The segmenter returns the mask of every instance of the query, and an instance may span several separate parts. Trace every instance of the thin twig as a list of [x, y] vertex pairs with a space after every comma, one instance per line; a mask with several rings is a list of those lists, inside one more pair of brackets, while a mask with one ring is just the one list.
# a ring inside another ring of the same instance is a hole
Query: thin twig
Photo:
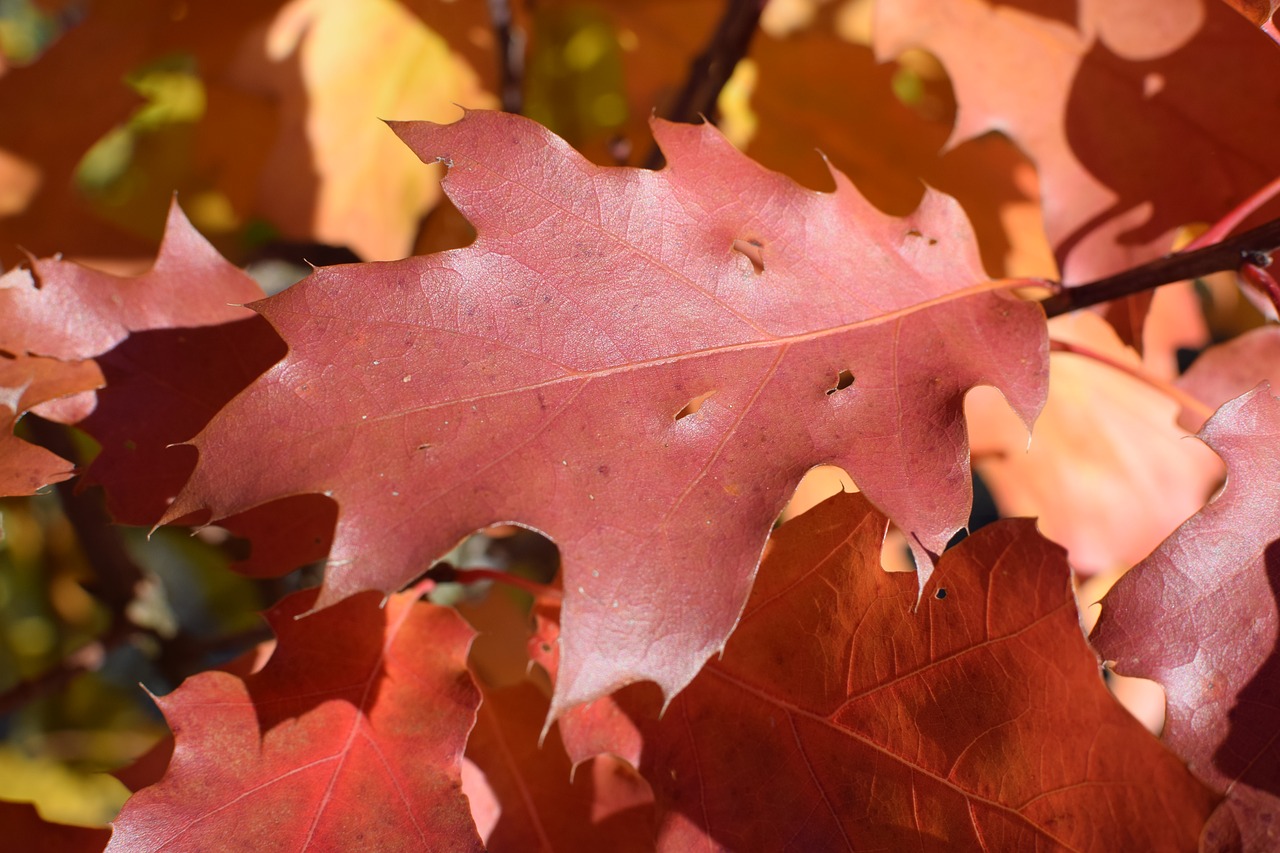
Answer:
[[1269, 255], [1280, 248], [1280, 218], [1241, 234], [1204, 248], [1172, 254], [1114, 275], [1072, 287], [1057, 286], [1057, 292], [1040, 303], [1047, 316], [1051, 317], [1151, 289], [1162, 285], [1200, 277], [1223, 271], [1235, 271], [1248, 264], [1266, 268], [1270, 262]]
[[514, 25], [509, 0], [487, 0], [494, 33], [499, 66], [502, 111], [518, 114], [523, 110], [523, 79], [525, 55], [525, 38], [523, 32]]
[[[685, 85], [670, 109], [666, 111], [664, 117], [677, 122], [696, 122], [703, 118], [713, 120], [718, 97], [737, 64], [747, 53], [767, 0], [727, 0], [725, 11], [708, 45], [693, 61]], [[652, 169], [660, 168], [664, 161], [661, 151], [656, 146], [651, 150], [645, 166]]]

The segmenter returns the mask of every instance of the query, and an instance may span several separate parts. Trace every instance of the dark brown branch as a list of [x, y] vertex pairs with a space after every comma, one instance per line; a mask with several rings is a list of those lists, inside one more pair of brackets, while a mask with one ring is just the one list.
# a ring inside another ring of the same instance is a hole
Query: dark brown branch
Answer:
[[525, 49], [524, 33], [514, 25], [509, 0], [488, 0], [488, 4], [499, 64], [501, 103], [503, 111], [516, 114], [521, 113], [523, 108], [523, 80]]
[[[145, 574], [130, 556], [119, 534], [119, 529], [111, 523], [99, 489], [77, 490], [74, 479], [56, 485], [62, 509], [77, 538], [81, 549], [95, 576], [83, 586], [108, 609], [109, 623], [104, 633], [37, 676], [0, 693], [0, 717], [61, 690], [83, 673], [96, 671], [110, 653], [123, 646], [148, 638], [162, 650], [157, 662], [160, 673], [173, 684], [205, 665], [209, 654], [238, 653], [272, 636], [266, 624], [238, 635], [207, 640], [182, 633], [170, 638], [133, 623], [126, 613]], [[78, 454], [66, 427], [30, 415], [24, 420], [38, 444], [66, 459], [75, 460]]]
[[1280, 248], [1280, 218], [1251, 230], [1198, 250], [1172, 254], [1114, 275], [1076, 286], [1065, 287], [1041, 303], [1047, 316], [1051, 317], [1151, 289], [1162, 285], [1225, 271], [1233, 271], [1250, 264], [1260, 267], [1269, 266], [1270, 254]]
[[[74, 531], [82, 550], [94, 573], [93, 579], [85, 584], [86, 588], [109, 609], [113, 622], [124, 620], [126, 608], [134, 599], [137, 585], [145, 576], [128, 553], [104, 506], [100, 490], [78, 490], [75, 480], [60, 482], [56, 487], [63, 511]], [[75, 460], [78, 455], [66, 427], [30, 416], [28, 420], [33, 437], [40, 445], [65, 459]]]
[[[697, 122], [703, 117], [714, 119], [715, 106], [720, 93], [738, 63], [747, 53], [767, 0], [727, 0], [726, 9], [708, 45], [694, 60], [684, 87], [672, 106], [663, 117], [679, 122]], [[659, 168], [664, 161], [660, 150], [654, 146], [645, 165], [649, 168]]]

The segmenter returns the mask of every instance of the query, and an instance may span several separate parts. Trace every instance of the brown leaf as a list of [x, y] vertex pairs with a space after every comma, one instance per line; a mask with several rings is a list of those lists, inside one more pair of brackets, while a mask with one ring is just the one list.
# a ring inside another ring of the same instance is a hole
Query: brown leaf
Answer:
[[[654, 788], [660, 820], [659, 849], [774, 850], [784, 849], [1193, 850], [1215, 797], [1116, 703], [1101, 682], [1097, 658], [1083, 641], [1063, 553], [1036, 533], [1030, 520], [1008, 520], [984, 528], [942, 556], [917, 611], [914, 579], [879, 568], [879, 542], [887, 522], [859, 495], [840, 495], [780, 528], [747, 608], [721, 659], [713, 660], [658, 720], [655, 706], [628, 690], [617, 699], [640, 733], [638, 766]], [[580, 740], [593, 734], [585, 709], [564, 733], [571, 755], [582, 755]]]

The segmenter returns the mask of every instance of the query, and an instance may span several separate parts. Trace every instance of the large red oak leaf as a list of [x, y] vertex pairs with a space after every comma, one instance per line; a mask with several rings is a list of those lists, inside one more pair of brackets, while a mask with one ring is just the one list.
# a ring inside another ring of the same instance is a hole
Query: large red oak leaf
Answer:
[[[943, 555], [917, 611], [914, 579], [880, 569], [879, 553], [886, 520], [860, 496], [843, 493], [779, 528], [745, 612], [721, 659], [713, 660], [661, 716], [637, 687], [570, 713], [561, 724], [569, 754], [576, 758], [605, 747], [635, 762], [653, 787], [659, 814], [659, 850], [1194, 850], [1202, 825], [1218, 799], [1114, 701], [1100, 677], [1099, 662], [1081, 634], [1064, 552], [1038, 534], [1031, 520], [1009, 520], [988, 526]], [[633, 734], [620, 725], [629, 716]]]
[[1239, 833], [1247, 850], [1270, 851], [1280, 845], [1280, 670], [1278, 599], [1280, 595], [1280, 403], [1265, 384], [1226, 404], [1207, 422], [1199, 436], [1225, 459], [1228, 471], [1227, 486], [1213, 501], [1174, 532], [1159, 548], [1118, 582], [1106, 596], [1091, 639], [1119, 674], [1153, 679], [1164, 686], [1167, 696], [1165, 742], [1187, 761], [1193, 772], [1228, 797], [1215, 819], [1208, 849], [1227, 849], [1223, 840]]
[[164, 779], [130, 797], [116, 822], [109, 850], [145, 851], [165, 849], [422, 850], [481, 851], [460, 778], [461, 756], [481, 698], [464, 665], [473, 632], [454, 611], [418, 601], [420, 590], [394, 595], [384, 605], [375, 593], [354, 597], [305, 620], [295, 619], [313, 604], [314, 591], [300, 592], [278, 604], [268, 616], [279, 638], [276, 652], [260, 672], [241, 678], [225, 672], [206, 672], [189, 679], [173, 694], [156, 699], [175, 734], [174, 754]]
[[906, 0], [876, 4], [876, 53], [886, 59], [914, 46], [938, 55], [954, 83], [959, 109], [951, 146], [993, 130], [1007, 133], [1035, 163], [1040, 176], [1045, 226], [1068, 281], [1081, 281], [1115, 272], [1170, 251], [1173, 230], [1195, 222], [1214, 222], [1280, 174], [1280, 147], [1272, 142], [1280, 131], [1280, 57], [1275, 44], [1224, 3], [1213, 0], [1088, 0], [1063, 21], [1058, 0], [1022, 0], [1016, 4], [971, 0]]
[[298, 285], [254, 306], [285, 338], [290, 354], [223, 410], [195, 440], [201, 460], [168, 518], [209, 507], [215, 519], [288, 494], [321, 491], [341, 507], [320, 606], [365, 588], [396, 589], [476, 527], [511, 521], [543, 530], [559, 544], [565, 569], [564, 656], [552, 713], [647, 678], [673, 696], [723, 644], [745, 603], [767, 532], [807, 468], [823, 461], [841, 465], [907, 533], [927, 576], [932, 557], [967, 519], [971, 495], [962, 397], [975, 384], [994, 384], [1029, 424], [1045, 399], [1047, 348], [1043, 312], [984, 279], [968, 223], [952, 199], [930, 192], [914, 214], [901, 220], [878, 212], [838, 173], [836, 193], [814, 193], [749, 161], [711, 127], [655, 123], [669, 165], [661, 171], [593, 166], [543, 127], [510, 114], [470, 112], [456, 124], [398, 123], [395, 130], [424, 160], [451, 163], [446, 187], [479, 232], [473, 246], [387, 264], [322, 268]]

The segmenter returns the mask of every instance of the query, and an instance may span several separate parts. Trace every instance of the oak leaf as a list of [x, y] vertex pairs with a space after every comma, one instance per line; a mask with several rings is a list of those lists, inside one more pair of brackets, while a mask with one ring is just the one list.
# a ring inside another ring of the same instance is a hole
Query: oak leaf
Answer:
[[[1223, 343], [1210, 347], [1201, 353], [1177, 382], [1178, 386], [1213, 409], [1255, 388], [1259, 382], [1266, 381], [1280, 388], [1280, 327], [1269, 324], [1239, 335]], [[1179, 421], [1187, 430], [1196, 430], [1202, 427], [1205, 419], [1196, 413], [1183, 409]]]
[[35, 259], [32, 263], [33, 281], [30, 276], [0, 288], [0, 348], [15, 354], [32, 354], [67, 360], [89, 359], [111, 350], [132, 332], [175, 327], [200, 327], [253, 318], [253, 313], [240, 305], [261, 297], [262, 291], [252, 279], [224, 259], [192, 226], [175, 201], [170, 207], [164, 238], [152, 269], [137, 277], [120, 277], [55, 257]]
[[542, 850], [602, 850], [637, 853], [653, 850], [652, 796], [646, 783], [628, 763], [609, 755], [595, 756], [575, 768], [553, 728], [543, 740], [541, 733], [548, 706], [548, 699], [534, 684], [527, 682], [486, 692], [465, 755], [476, 763], [501, 807], [492, 831], [484, 840], [490, 853]]
[[175, 693], [156, 699], [176, 735], [173, 757], [162, 781], [133, 795], [115, 822], [110, 850], [158, 850], [176, 843], [190, 849], [217, 849], [266, 843], [285, 849], [399, 849], [412, 842], [424, 849], [482, 850], [460, 782], [460, 760], [480, 696], [466, 669], [465, 658], [473, 633], [454, 611], [419, 601], [420, 589], [392, 596], [383, 608], [376, 593], [353, 597], [306, 620], [295, 619], [313, 603], [313, 590], [293, 595], [268, 614], [280, 643], [263, 670], [242, 678], [221, 671], [190, 677]]
[[926, 576], [932, 559], [967, 518], [971, 494], [961, 400], [974, 384], [995, 384], [1027, 424], [1043, 402], [1046, 352], [1043, 312], [984, 279], [966, 220], [952, 200], [931, 192], [911, 217], [897, 219], [874, 210], [838, 172], [836, 193], [813, 193], [748, 161], [711, 128], [655, 123], [669, 164], [663, 171], [593, 167], [542, 127], [514, 116], [479, 111], [448, 127], [419, 123], [393, 125], [422, 159], [453, 164], [445, 186], [480, 234], [468, 248], [383, 265], [322, 268], [295, 287], [253, 306], [285, 337], [290, 354], [226, 407], [193, 442], [201, 456], [191, 481], [165, 517], [172, 520], [207, 507], [217, 519], [284, 496], [318, 491], [334, 498], [340, 513], [320, 607], [363, 589], [396, 590], [473, 529], [513, 521], [544, 531], [560, 545], [565, 564], [565, 659], [552, 712], [649, 678], [673, 696], [724, 643], [745, 600], [768, 530], [807, 467], [837, 463], [904, 529]]
[[1065, 554], [1038, 534], [1030, 520], [1006, 520], [986, 527], [943, 555], [917, 611], [914, 578], [880, 570], [879, 543], [887, 521], [859, 495], [839, 495], [779, 528], [739, 625], [725, 649], [658, 718], [656, 704], [634, 688], [569, 713], [559, 725], [574, 760], [604, 748], [635, 762], [653, 787], [659, 816], [659, 850], [895, 849], [1083, 850], [1194, 849], [1203, 823], [1217, 799], [1113, 700], [1100, 677], [1098, 660], [1081, 635]]
[[1275, 850], [1280, 831], [1280, 731], [1274, 710], [1280, 703], [1277, 602], [1280, 593], [1280, 403], [1264, 384], [1222, 406], [1201, 431], [1199, 437], [1227, 461], [1227, 486], [1204, 509], [1176, 530], [1155, 552], [1118, 581], [1103, 600], [1102, 612], [1091, 636], [1095, 646], [1120, 674], [1156, 680], [1166, 689], [1167, 706], [1164, 740], [1184, 759], [1195, 774], [1227, 797], [1211, 825], [1207, 850], [1230, 849], [1229, 842], [1238, 834], [1247, 850]]

